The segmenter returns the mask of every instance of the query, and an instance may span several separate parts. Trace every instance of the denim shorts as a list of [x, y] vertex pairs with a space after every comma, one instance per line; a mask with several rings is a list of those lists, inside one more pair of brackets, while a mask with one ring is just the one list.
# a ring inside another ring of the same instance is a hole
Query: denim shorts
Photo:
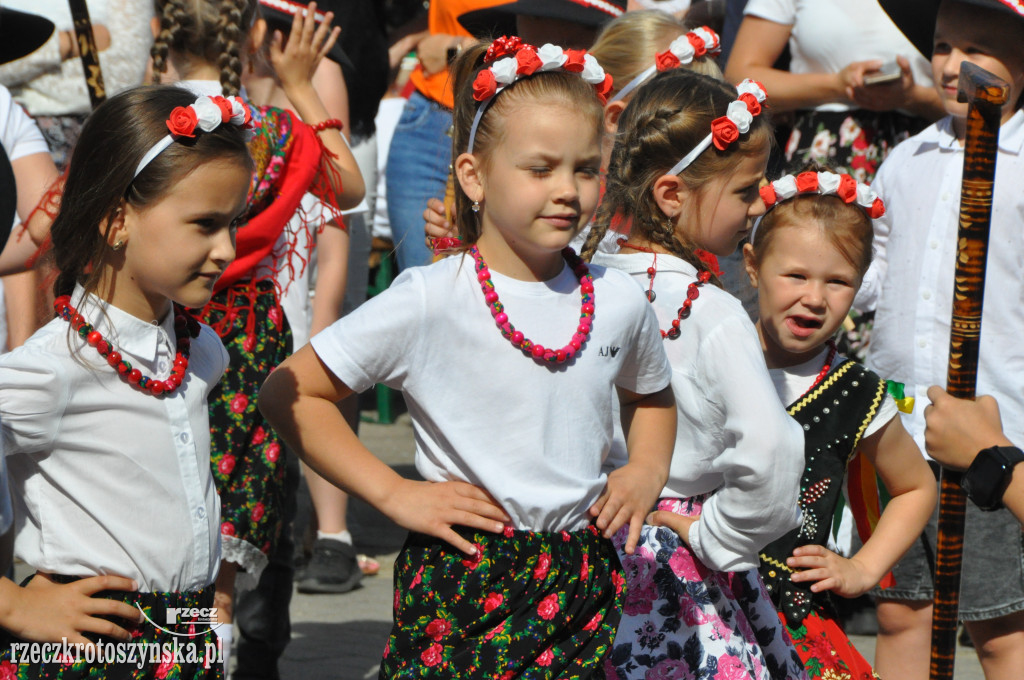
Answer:
[[[989, 620], [1024, 610], [1024, 536], [1021, 525], [1008, 510], [1003, 509], [993, 512], [983, 512], [968, 500], [964, 536], [964, 547], [959, 605], [959, 619], [967, 621]], [[933, 597], [933, 576], [936, 542], [938, 512], [937, 507], [923, 534], [919, 537], [893, 570], [896, 586], [886, 589], [874, 588], [872, 594], [876, 599], [887, 600], [930, 601]]]

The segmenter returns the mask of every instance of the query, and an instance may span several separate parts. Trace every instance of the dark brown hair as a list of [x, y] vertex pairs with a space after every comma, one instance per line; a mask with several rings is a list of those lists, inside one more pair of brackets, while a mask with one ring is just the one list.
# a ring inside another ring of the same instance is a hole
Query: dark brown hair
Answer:
[[[659, 74], [637, 91], [619, 119], [619, 130], [609, 166], [604, 197], [582, 252], [584, 259], [591, 259], [614, 216], [620, 215], [629, 220], [631, 232], [666, 249], [673, 254], [691, 263], [700, 271], [708, 268], [694, 253], [695, 244], [685, 242], [676, 235], [673, 221], [662, 212], [655, 201], [653, 188], [657, 179], [665, 174], [710, 133], [712, 121], [725, 114], [728, 105], [737, 98], [736, 88], [710, 77], [685, 69], [674, 69]], [[700, 189], [716, 177], [728, 173], [746, 157], [761, 152], [771, 144], [772, 128], [763, 111], [753, 118], [749, 131], [723, 151], [711, 146], [678, 176], [701, 199]]]
[[[513, 109], [525, 103], [567, 106], [591, 118], [595, 129], [600, 135], [603, 128], [603, 108], [592, 86], [576, 73], [551, 71], [536, 74], [519, 80], [508, 86], [492, 99], [481, 119], [476, 132], [473, 153], [486, 164], [490, 161], [490, 152], [502, 139], [504, 132], [503, 122]], [[473, 83], [478, 73], [484, 68], [483, 59], [487, 45], [480, 42], [464, 51], [454, 68], [455, 76], [455, 105], [453, 117], [453, 160], [467, 151], [470, 128], [479, 106], [485, 105], [473, 99]], [[480, 226], [470, 200], [456, 182], [454, 219], [461, 239], [467, 245], [474, 244], [480, 235]]]
[[[836, 195], [802, 194], [790, 199], [779, 202], [760, 219], [752, 242], [754, 261], [759, 266], [771, 245], [777, 230], [799, 221], [804, 222], [809, 218], [815, 220], [821, 231], [836, 248], [847, 262], [857, 270], [860, 276], [864, 275], [870, 265], [872, 257], [873, 231], [872, 221], [863, 209], [855, 203], [846, 203]], [[836, 172], [831, 169], [817, 164], [812, 164], [799, 172]]]
[[151, 205], [160, 200], [177, 181], [202, 164], [214, 159], [229, 158], [243, 164], [251, 171], [252, 163], [247, 147], [245, 131], [240, 126], [225, 124], [208, 133], [199, 132], [194, 139], [178, 139], [147, 165], [137, 178], [133, 178], [136, 167], [144, 155], [168, 133], [166, 122], [173, 108], [191, 105], [197, 97], [186, 89], [170, 86], [151, 86], [131, 89], [108, 99], [91, 114], [84, 125], [70, 162], [60, 210], [51, 228], [54, 259], [59, 272], [54, 287], [55, 296], [70, 294], [77, 282], [90, 292], [95, 290], [111, 251], [107, 241], [108, 228], [124, 201], [138, 209]]
[[248, 31], [257, 16], [258, 5], [256, 0], [155, 0], [155, 11], [160, 20], [160, 29], [151, 49], [154, 79], [166, 71], [169, 52], [174, 51], [186, 58], [197, 58], [220, 67], [220, 80], [224, 95], [237, 95], [241, 88], [242, 62], [241, 53], [248, 36]]

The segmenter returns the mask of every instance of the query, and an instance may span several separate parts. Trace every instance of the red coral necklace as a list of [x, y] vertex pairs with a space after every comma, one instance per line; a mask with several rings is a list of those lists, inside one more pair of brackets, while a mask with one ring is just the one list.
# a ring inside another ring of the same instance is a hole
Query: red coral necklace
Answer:
[[54, 309], [57, 315], [69, 322], [73, 330], [100, 354], [118, 373], [122, 378], [139, 390], [154, 396], [173, 392], [182, 384], [189, 362], [191, 339], [197, 337], [200, 331], [199, 322], [178, 305], [174, 305], [176, 345], [177, 350], [175, 360], [170, 374], [165, 380], [158, 380], [144, 375], [125, 360], [115, 346], [103, 337], [70, 303], [70, 296], [66, 295], [57, 298], [54, 302]]
[[[692, 304], [700, 295], [700, 287], [711, 279], [711, 273], [706, 270], [700, 270], [697, 275], [698, 281], [688, 284], [686, 297], [677, 312], [677, 318], [672, 321], [670, 327], [666, 330], [661, 330], [661, 337], [673, 340], [679, 338], [681, 321], [690, 316]], [[645, 294], [648, 300], [653, 303], [656, 298], [656, 294], [653, 290], [653, 284], [657, 271], [657, 252], [649, 248], [628, 243], [625, 238], [619, 238], [616, 243], [622, 248], [627, 248], [652, 254], [653, 258], [652, 266], [647, 269], [649, 281], [648, 289]]]

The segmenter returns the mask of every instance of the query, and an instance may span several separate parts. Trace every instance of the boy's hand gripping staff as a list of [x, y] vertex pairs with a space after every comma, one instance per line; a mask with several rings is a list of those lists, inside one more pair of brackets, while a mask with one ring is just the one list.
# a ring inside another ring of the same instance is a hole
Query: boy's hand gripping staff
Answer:
[[[994, 75], [966, 61], [960, 69], [958, 99], [969, 103], [961, 195], [947, 384], [948, 394], [963, 399], [973, 399], [975, 395], [986, 263], [1001, 110], [1008, 97], [1009, 86]], [[953, 680], [966, 497], [960, 486], [962, 473], [943, 468], [941, 478], [930, 672], [930, 680]]]

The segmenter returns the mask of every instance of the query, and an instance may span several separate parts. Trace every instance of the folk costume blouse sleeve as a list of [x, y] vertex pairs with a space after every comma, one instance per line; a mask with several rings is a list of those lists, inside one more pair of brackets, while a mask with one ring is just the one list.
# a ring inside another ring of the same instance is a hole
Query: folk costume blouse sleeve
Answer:
[[735, 571], [757, 568], [757, 553], [765, 545], [799, 525], [798, 492], [803, 460], [803, 438], [801, 429], [787, 414], [780, 403], [766, 369], [755, 330], [746, 318], [737, 316], [723, 320], [702, 339], [697, 349], [698, 380], [706, 392], [707, 406], [712, 412], [709, 422], [717, 423], [723, 448], [710, 464], [710, 469], [721, 475], [722, 484], [705, 502], [700, 520], [691, 526], [688, 538], [695, 555], [710, 568], [722, 571]]

